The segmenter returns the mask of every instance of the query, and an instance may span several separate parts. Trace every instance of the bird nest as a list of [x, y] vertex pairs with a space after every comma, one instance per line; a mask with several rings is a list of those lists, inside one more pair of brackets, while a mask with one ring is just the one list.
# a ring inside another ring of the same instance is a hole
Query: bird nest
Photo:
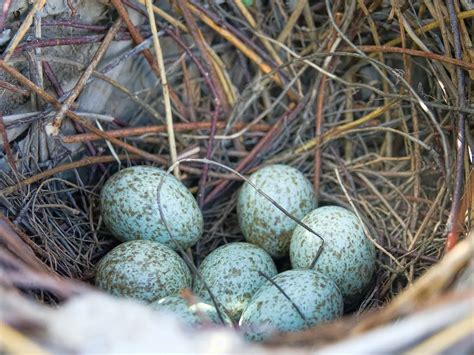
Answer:
[[[102, 185], [114, 172], [128, 165], [145, 164], [167, 168], [172, 162], [185, 157], [213, 159], [246, 175], [268, 164], [288, 164], [302, 171], [313, 183], [320, 205], [336, 204], [352, 210], [364, 222], [368, 237], [377, 250], [377, 269], [373, 284], [354, 316], [383, 307], [429, 269], [470, 230], [472, 221], [471, 120], [474, 110], [468, 103], [473, 94], [466, 82], [474, 77], [472, 47], [473, 9], [464, 1], [371, 2], [357, 1], [158, 1], [150, 8], [141, 0], [113, 0], [109, 3], [86, 0], [60, 2], [35, 0], [31, 6], [21, 0], [6, 1], [0, 16], [0, 68], [0, 128], [3, 145], [0, 178], [1, 237], [0, 264], [3, 270], [1, 285], [48, 303], [59, 303], [77, 292], [87, 292], [87, 287], [67, 280], [93, 282], [97, 261], [117, 243], [102, 224], [99, 200]], [[243, 240], [236, 216], [236, 196], [241, 178], [211, 165], [183, 162], [175, 173], [196, 196], [205, 218], [203, 238], [190, 250], [196, 265], [218, 245]], [[280, 269], [288, 268], [288, 260], [281, 260]]]

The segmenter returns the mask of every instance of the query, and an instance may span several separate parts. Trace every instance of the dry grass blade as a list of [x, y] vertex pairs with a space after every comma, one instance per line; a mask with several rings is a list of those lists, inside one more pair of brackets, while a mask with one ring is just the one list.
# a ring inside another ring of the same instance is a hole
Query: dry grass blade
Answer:
[[[169, 143], [171, 162], [173, 165], [177, 159], [176, 141], [175, 140], [170, 96], [166, 72], [163, 59], [163, 55], [159, 39], [151, 0], [146, 0], [146, 7], [148, 12], [150, 27], [151, 25], [154, 46], [161, 82], [163, 89], [163, 97], [165, 108], [165, 113]], [[174, 172], [175, 176], [179, 179], [180, 175], [179, 169], [177, 166]]]

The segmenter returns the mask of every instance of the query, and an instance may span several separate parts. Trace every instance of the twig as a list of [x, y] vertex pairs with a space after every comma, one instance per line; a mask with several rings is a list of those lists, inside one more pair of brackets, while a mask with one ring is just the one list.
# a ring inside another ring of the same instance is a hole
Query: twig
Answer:
[[[321, 132], [323, 115], [324, 103], [325, 95], [325, 91], [328, 81], [323, 74], [320, 79], [318, 90], [318, 94], [316, 103], [315, 116], [315, 138], [319, 138], [321, 136]], [[317, 200], [319, 201], [320, 186], [321, 168], [321, 153], [320, 146], [316, 144], [315, 148], [314, 161], [314, 169], [313, 186], [316, 196]]]
[[103, 25], [99, 25], [84, 23], [76, 21], [68, 20], [46, 20], [42, 22], [42, 26], [45, 27], [68, 27], [81, 29], [85, 29], [89, 31], [96, 31], [100, 32], [105, 31], [109, 28], [109, 26]]
[[[218, 33], [225, 39], [236, 47], [246, 56], [258, 66], [263, 73], [268, 74], [272, 74], [272, 78], [281, 88], [284, 84], [284, 83], [281, 77], [278, 73], [273, 73], [273, 69], [264, 61], [260, 55], [246, 45], [229, 31], [225, 28], [221, 27], [208, 16], [202, 12], [193, 4], [189, 3], [189, 7], [191, 11], [195, 14], [207, 25], [212, 29]], [[292, 89], [288, 93], [291, 99], [297, 101], [301, 99]]]
[[294, 7], [293, 11], [280, 34], [278, 36], [276, 40], [279, 42], [285, 42], [289, 36], [298, 19], [302, 13], [307, 2], [307, 0], [297, 1], [295, 8]]
[[[253, 29], [258, 32], [260, 32], [257, 26], [257, 24], [255, 20], [250, 12], [247, 8], [242, 2], [241, 0], [237, 0], [236, 2], [235, 0], [236, 5], [242, 14], [246, 19], [251, 27]], [[263, 37], [258, 37], [261, 39], [262, 43], [269, 53], [272, 59], [275, 61], [276, 65], [281, 66], [283, 65], [283, 62], [269, 41], [268, 41], [262, 36]]]
[[30, 92], [29, 91], [22, 88], [20, 88], [12, 84], [5, 81], [0, 80], [0, 88], [16, 93], [23, 96], [29, 96], [30, 94]]
[[[447, 232], [446, 249], [451, 250], [457, 242], [459, 231], [459, 227], [457, 224], [458, 216], [463, 188], [464, 178], [464, 165], [465, 143], [465, 118], [463, 113], [459, 111], [457, 123], [458, 129], [456, 140], [456, 163], [454, 189], [452, 197], [452, 203], [446, 227]], [[450, 18], [451, 28], [453, 33], [454, 39], [455, 56], [458, 60], [462, 59], [462, 52], [460, 31], [456, 16], [456, 12], [453, 0], [448, 0], [447, 4]], [[456, 70], [457, 76], [457, 87], [458, 93], [457, 100], [458, 104], [462, 109], [465, 105], [465, 75], [463, 70], [459, 66]]]
[[33, 22], [35, 14], [43, 8], [47, 0], [37, 0], [34, 4], [32, 8], [26, 17], [23, 21], [18, 31], [10, 42], [4, 53], [4, 55], [2, 59], [6, 62], [8, 62], [14, 52], [16, 48], [28, 31], [30, 27]]
[[[172, 16], [167, 13], [160, 8], [156, 6], [153, 5], [152, 8], [155, 13], [162, 18], [175, 27], [184, 32], [188, 32], [188, 29], [184, 24], [177, 20]], [[137, 0], [140, 4], [144, 5], [146, 4], [146, 0]]]
[[50, 82], [58, 97], [60, 97], [64, 95], [64, 91], [62, 87], [52, 69], [50, 65], [47, 61], [42, 61], [43, 70], [46, 76]]
[[[430, 31], [439, 27], [439, 21], [435, 20], [435, 21], [429, 23], [416, 30], [415, 33], [418, 34], [424, 33]], [[456, 17], [460, 20], [472, 17], [474, 17], [474, 10], [470, 10], [462, 12], [461, 12], [456, 15]], [[401, 39], [402, 38], [398, 37], [385, 43], [384, 42], [384, 46], [395, 46], [401, 43]], [[450, 21], [450, 17], [448, 16], [444, 18], [445, 23], [446, 22]]]
[[[455, 59], [450, 57], [428, 52], [406, 48], [383, 46], [367, 45], [358, 46], [356, 47], [360, 50], [367, 53], [374, 52], [396, 53], [407, 54], [414, 56], [435, 60], [446, 63], [461, 67], [467, 70], [474, 70], [474, 63], [470, 63], [462, 60], [463, 59]], [[352, 49], [348, 48], [347, 51], [352, 51]]]
[[391, 100], [385, 106], [380, 107], [355, 121], [349, 122], [345, 124], [335, 127], [329, 130], [322, 135], [314, 138], [308, 141], [293, 151], [298, 154], [311, 149], [324, 142], [328, 137], [339, 134], [348, 130], [355, 128], [372, 120], [376, 118], [381, 115], [387, 111], [394, 105], [399, 101], [397, 100]]
[[[165, 165], [167, 164], [167, 160], [161, 157], [144, 151], [128, 144], [114, 137], [110, 137], [104, 132], [95, 127], [73, 112], [67, 109], [66, 115], [71, 119], [79, 123], [90, 131], [106, 139], [130, 152], [130, 153], [139, 155], [144, 158]], [[52, 96], [36, 85], [21, 74], [14, 68], [5, 63], [3, 60], [0, 60], [0, 68], [2, 68], [9, 74], [24, 85], [24, 86], [33, 91], [55, 107], [57, 110], [62, 105]]]
[[359, 212], [354, 203], [352, 198], [344, 185], [340, 176], [339, 170], [336, 167], [334, 170], [338, 183], [344, 194], [351, 206], [353, 211], [356, 215], [363, 229], [366, 236], [376, 248], [386, 255], [402, 270], [403, 267], [398, 260], [373, 238], [369, 232], [366, 225], [361, 217]]
[[[162, 133], [167, 131], [167, 125], [158, 125], [156, 126], [135, 127], [106, 131], [109, 136], [118, 138], [138, 136], [153, 133]], [[212, 122], [193, 122], [189, 123], [178, 123], [174, 124], [174, 128], [175, 132], [180, 132], [204, 129], [208, 129], [212, 127]], [[81, 134], [66, 136], [62, 137], [62, 141], [67, 144], [90, 141], [102, 140], [103, 138], [93, 133], [84, 133], [86, 134]], [[271, 129], [270, 125], [263, 123], [252, 125], [249, 129], [250, 132], [265, 132]], [[241, 122], [237, 122], [232, 127], [233, 130], [239, 130], [245, 128], [248, 124]], [[227, 122], [223, 121], [218, 121], [215, 128], [222, 129], [227, 126]]]
[[[101, 42], [105, 36], [104, 34], [97, 34], [93, 35], [86, 35], [76, 36], [41, 39], [34, 39], [30, 41], [24, 42], [15, 49], [13, 58], [17, 57], [20, 53], [26, 50], [39, 48], [50, 47], [63, 46], [70, 45], [70, 46]], [[113, 41], [128, 41], [132, 38], [129, 32], [119, 31], [114, 38]], [[142, 34], [145, 36], [149, 36], [151, 32], [147, 31]]]
[[[326, 93], [326, 89], [328, 82], [326, 76], [322, 73], [320, 80], [317, 96], [315, 112], [315, 137], [320, 137], [322, 129], [323, 115]], [[321, 170], [321, 150], [319, 145], [315, 146], [314, 163], [314, 172], [313, 185], [316, 196], [319, 202]], [[340, 37], [336, 36], [336, 31], [333, 30], [331, 38], [327, 46], [330, 53], [335, 51], [339, 45], [341, 40]], [[330, 71], [333, 69], [334, 56], [327, 56], [324, 62], [323, 69]], [[328, 12], [333, 11], [328, 8]]]
[[[144, 39], [131, 20], [126, 9], [123, 4], [121, 0], [111, 0], [112, 5], [115, 7], [120, 16], [124, 22], [132, 38], [136, 45], [141, 44], [144, 40]], [[160, 76], [159, 69], [156, 64], [153, 58], [151, 51], [148, 49], [144, 49], [142, 53], [145, 58], [152, 68], [157, 76], [158, 77]]]
[[[140, 45], [144, 40], [143, 36], [140, 33], [131, 20], [126, 9], [122, 3], [122, 0], [111, 0], [113, 5], [126, 25], [129, 31], [132, 38], [136, 45]], [[141, 52], [151, 67], [155, 74], [157, 78], [160, 78], [160, 69], [157, 65], [150, 50], [147, 48]], [[169, 86], [168, 88], [171, 98], [171, 100], [175, 103], [176, 107], [180, 107], [179, 101], [177, 96]]]
[[72, 104], [78, 97], [98, 64], [102, 58], [114, 37], [120, 28], [121, 22], [120, 18], [115, 21], [113, 25], [107, 33], [103, 41], [95, 53], [90, 63], [81, 75], [75, 86], [70, 92], [55, 116], [51, 125], [52, 130], [50, 134], [55, 135], [59, 134], [63, 119], [66, 111], [69, 110]]
[[[146, 6], [149, 18], [149, 22], [152, 30], [153, 40], [161, 82], [163, 90], [163, 95], [165, 110], [170, 155], [172, 165], [177, 159], [177, 152], [173, 126], [173, 122], [170, 99], [169, 88], [164, 64], [162, 51], [159, 39], [151, 0], [146, 0]], [[174, 171], [174, 174], [178, 180], [180, 176], [179, 167], [177, 166]]]
[[[206, 159], [211, 159], [212, 155], [213, 143], [214, 139], [217, 129], [217, 122], [220, 111], [220, 106], [216, 106], [216, 108], [213, 113], [212, 118], [209, 137], [206, 154]], [[205, 193], [205, 189], [207, 181], [208, 175], [208, 170], [209, 168], [207, 164], [203, 167], [203, 174], [200, 179], [199, 183], [198, 198], [198, 203], [201, 208], [204, 203]]]
[[[212, 115], [211, 127], [206, 154], [206, 159], [210, 159], [212, 156], [214, 138], [216, 131], [216, 124], [222, 107], [224, 112], [228, 115], [230, 108], [216, 72], [213, 62], [207, 48], [206, 49], [204, 36], [198, 27], [195, 20], [191, 14], [188, 7], [190, 7], [189, 3], [182, 0], [178, 0], [178, 3], [183, 13], [186, 22], [194, 41], [199, 49], [206, 65], [210, 76], [210, 80], [214, 87], [216, 96], [214, 98], [214, 111]], [[203, 170], [203, 174], [199, 181], [198, 200], [199, 207], [202, 207], [204, 201], [205, 187], [207, 180], [207, 175], [209, 167], [205, 165]]]
[[194, 41], [199, 49], [210, 76], [210, 79], [216, 89], [217, 96], [218, 97], [214, 98], [215, 102], [215, 106], [222, 106], [227, 114], [230, 108], [228, 103], [224, 94], [223, 88], [221, 86], [211, 58], [204, 43], [205, 41], [204, 37], [197, 24], [190, 12], [191, 5], [188, 1], [178, 0], [178, 3], [183, 13], [186, 22]]

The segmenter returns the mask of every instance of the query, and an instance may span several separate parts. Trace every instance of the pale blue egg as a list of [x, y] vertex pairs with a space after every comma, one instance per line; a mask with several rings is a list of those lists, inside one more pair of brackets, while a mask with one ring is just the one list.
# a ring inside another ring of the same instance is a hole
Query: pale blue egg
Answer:
[[237, 320], [252, 296], [258, 289], [262, 285], [265, 280], [261, 273], [270, 277], [276, 275], [277, 271], [276, 267], [271, 257], [262, 249], [254, 245], [247, 243], [229, 243], [214, 250], [205, 258], [199, 268], [202, 278], [196, 277], [194, 288], [194, 293], [206, 303], [212, 304], [212, 300], [204, 284], [203, 280], [206, 282], [217, 301], [233, 320]]
[[[263, 248], [273, 257], [282, 257], [288, 253], [291, 235], [297, 223], [289, 218], [248, 183], [244, 183], [238, 197], [237, 209], [240, 228], [246, 240]], [[250, 176], [249, 180], [273, 199], [293, 216], [300, 219], [316, 207], [317, 203], [314, 191], [311, 183], [300, 171], [292, 167], [284, 165], [270, 165], [259, 170]]]
[[188, 300], [180, 296], [168, 296], [149, 304], [154, 309], [160, 311], [165, 311], [174, 313], [178, 318], [186, 324], [193, 326], [201, 326], [209, 322], [217, 325], [232, 326], [232, 322], [228, 315], [222, 310], [220, 310], [220, 314], [224, 322], [223, 324], [215, 306], [205, 303], [199, 301], [191, 305]]
[[333, 320], [342, 316], [343, 312], [343, 302], [342, 295], [333, 281], [328, 277], [313, 270], [290, 270], [279, 274], [272, 278], [272, 282], [267, 280], [261, 288], [255, 293], [250, 302], [242, 314], [239, 324], [246, 338], [255, 341], [262, 341], [280, 332], [292, 332], [302, 330], [321, 323]]
[[[354, 213], [344, 208], [336, 206], [324, 206], [314, 210], [301, 220], [310, 227], [324, 239], [324, 245], [322, 253], [315, 264], [314, 269], [332, 278], [340, 289], [345, 301], [346, 305], [351, 305], [359, 301], [366, 291], [375, 270], [375, 251], [373, 245], [365, 235], [362, 226]], [[321, 244], [321, 240], [313, 234], [299, 225], [293, 233], [290, 249], [290, 257], [293, 268], [309, 268], [312, 263]]]
[[[195, 199], [186, 187], [173, 176], [158, 168], [147, 166], [134, 166], [120, 171], [112, 176], [103, 187], [101, 194], [101, 201], [102, 217], [105, 224], [115, 237], [122, 241], [127, 241], [136, 239], [153, 240], [164, 244], [177, 251], [176, 240], [185, 249], [194, 245], [201, 238], [203, 226], [203, 217]], [[158, 205], [158, 188], [163, 176], [165, 176], [160, 193], [161, 206], [167, 224], [171, 231], [172, 240], [161, 217]]]
[[185, 263], [176, 252], [162, 244], [150, 241], [137, 240], [123, 243], [113, 249], [101, 259], [98, 265], [95, 282], [99, 288], [113, 295], [142, 300], [150, 302], [167, 296], [177, 294], [183, 289], [191, 287], [192, 281], [191, 273]]

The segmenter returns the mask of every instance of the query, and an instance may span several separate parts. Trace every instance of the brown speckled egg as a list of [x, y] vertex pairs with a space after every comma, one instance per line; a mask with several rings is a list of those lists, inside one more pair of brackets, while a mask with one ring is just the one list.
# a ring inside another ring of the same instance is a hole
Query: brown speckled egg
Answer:
[[[316, 263], [314, 269], [332, 278], [339, 288], [344, 298], [346, 305], [351, 305], [358, 301], [369, 285], [375, 269], [375, 250], [369, 239], [365, 236], [362, 226], [354, 213], [341, 207], [335, 206], [325, 206], [316, 209], [303, 218], [303, 222], [324, 238], [324, 247], [322, 253]], [[320, 239], [299, 225], [293, 233], [290, 249], [290, 257], [293, 268], [309, 268], [321, 244]]]
[[[188, 189], [177, 179], [163, 170], [155, 167], [145, 166], [134, 166], [120, 171], [112, 176], [103, 187], [101, 194], [101, 204], [102, 216], [105, 224], [115, 237], [122, 241], [140, 239], [157, 241], [173, 249], [178, 250], [175, 241], [179, 242], [184, 249], [193, 246], [201, 237], [203, 225], [203, 217], [195, 199]], [[172, 240], [161, 217], [157, 202], [158, 198], [158, 186], [165, 175], [160, 194], [160, 199], [163, 213], [173, 239]]]
[[191, 287], [192, 280], [190, 271], [185, 263], [176, 252], [165, 246], [156, 242], [141, 240], [137, 240], [120, 244], [109, 252], [99, 263], [96, 275], [96, 286], [113, 295], [138, 299], [150, 302], [167, 296], [177, 294], [183, 289]]
[[[245, 183], [239, 193], [237, 205], [239, 224], [246, 241], [257, 245], [264, 249], [274, 258], [282, 257], [288, 253], [291, 235], [297, 223], [288, 217], [257, 191], [249, 183]], [[316, 207], [316, 198], [310, 181], [298, 170], [289, 166], [276, 164], [265, 167], [252, 174], [249, 179], [253, 184], [257, 186], [273, 199], [293, 216], [300, 219]]]
[[[271, 257], [262, 249], [254, 245], [247, 243], [229, 243], [214, 250], [206, 257], [200, 266], [199, 270], [202, 277], [210, 288], [218, 303], [222, 305], [227, 314], [234, 320], [237, 320], [243, 310], [246, 306], [252, 296], [264, 282], [265, 278], [258, 273], [261, 272], [270, 277], [274, 276], [277, 272], [276, 267]], [[195, 281], [194, 289], [194, 293], [206, 303], [212, 304], [212, 300], [201, 279], [198, 276]]]

